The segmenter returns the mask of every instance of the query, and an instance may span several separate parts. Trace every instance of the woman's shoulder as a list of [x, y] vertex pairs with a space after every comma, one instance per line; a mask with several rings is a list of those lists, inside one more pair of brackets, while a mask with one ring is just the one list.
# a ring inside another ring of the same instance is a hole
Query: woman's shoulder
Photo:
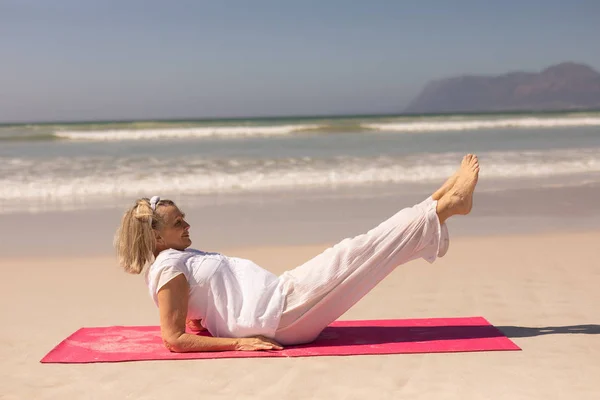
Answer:
[[183, 264], [188, 257], [192, 256], [184, 251], [172, 249], [167, 249], [160, 252], [155, 259], [150, 268], [153, 269], [169, 266], [175, 266]]
[[185, 262], [190, 259], [209, 258], [219, 259], [223, 257], [221, 254], [202, 251], [195, 249], [189, 248], [184, 250], [168, 249], [162, 251], [156, 258], [154, 264], [160, 265], [161, 264], [169, 264], [175, 262]]

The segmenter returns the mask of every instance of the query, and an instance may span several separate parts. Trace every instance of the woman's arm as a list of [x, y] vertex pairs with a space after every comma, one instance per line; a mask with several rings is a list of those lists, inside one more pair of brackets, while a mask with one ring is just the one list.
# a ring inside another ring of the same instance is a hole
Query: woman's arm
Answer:
[[200, 336], [185, 333], [189, 287], [185, 276], [181, 274], [174, 278], [162, 287], [158, 293], [158, 303], [162, 338], [165, 345], [170, 351], [177, 352], [242, 350], [267, 350], [272, 349], [281, 350], [282, 346], [270, 339], [264, 337], [246, 338], [219, 338]]

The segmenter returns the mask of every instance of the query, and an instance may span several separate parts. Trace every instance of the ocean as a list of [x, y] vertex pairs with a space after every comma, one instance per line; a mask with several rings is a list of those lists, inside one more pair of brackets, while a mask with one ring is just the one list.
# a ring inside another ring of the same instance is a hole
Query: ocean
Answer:
[[408, 116], [367, 116], [161, 121], [110, 122], [0, 125], [0, 213], [56, 211], [122, 207], [140, 197], [159, 196], [187, 202], [200, 202], [216, 198], [234, 203], [251, 197], [270, 196], [275, 193], [315, 193], [328, 196], [346, 196], [356, 194], [375, 196], [382, 190], [401, 187], [408, 191], [442, 183], [456, 168], [463, 154], [473, 152], [480, 157], [482, 190], [508, 190], [526, 186], [582, 186], [600, 183], [600, 112]]

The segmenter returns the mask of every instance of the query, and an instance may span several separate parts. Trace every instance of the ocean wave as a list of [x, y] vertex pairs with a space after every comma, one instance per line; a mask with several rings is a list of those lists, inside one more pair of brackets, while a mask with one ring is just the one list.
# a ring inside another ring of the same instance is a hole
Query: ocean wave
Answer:
[[418, 121], [375, 123], [364, 124], [364, 127], [380, 131], [413, 132], [459, 131], [489, 129], [512, 128], [522, 129], [541, 128], [577, 127], [596, 126], [600, 126], [600, 118], [594, 117], [588, 117], [584, 118], [578, 117], [564, 118], [523, 118], [468, 120], [460, 119], [458, 120]]
[[11, 141], [45, 141], [49, 140], [92, 141], [100, 142], [115, 141], [197, 139], [209, 138], [226, 139], [250, 137], [284, 137], [290, 135], [306, 133], [320, 135], [378, 132], [397, 133], [418, 133], [487, 130], [492, 129], [538, 129], [588, 127], [600, 126], [600, 113], [586, 113], [562, 114], [551, 116], [540, 114], [531, 114], [523, 116], [507, 115], [481, 115], [477, 116], [459, 115], [435, 116], [401, 116], [379, 117], [375, 116], [290, 119], [277, 119], [260, 121], [248, 120], [222, 122], [191, 121], [185, 122], [161, 122], [143, 121], [123, 123], [113, 122], [101, 123], [18, 125], [0, 126], [0, 142]]
[[[157, 192], [172, 194], [210, 194], [324, 188], [358, 187], [367, 185], [387, 183], [395, 184], [441, 182], [455, 171], [460, 155], [453, 153], [423, 154], [399, 157], [341, 157], [322, 159], [308, 157], [277, 159], [234, 159], [212, 160], [185, 158], [148, 159], [144, 157], [116, 158], [107, 157], [57, 158], [43, 161], [19, 158], [1, 159], [0, 198], [2, 202], [40, 201], [61, 202], [83, 202], [100, 198], [118, 198], [135, 197]], [[492, 152], [480, 154], [482, 167], [481, 177], [487, 179], [512, 179], [563, 176], [575, 174], [600, 172], [600, 154], [594, 149], [571, 149], [567, 150], [516, 152]]]
[[[401, 118], [387, 122], [372, 123], [356, 121], [349, 123], [338, 122], [334, 123], [302, 124], [263, 126], [215, 126], [184, 128], [141, 129], [125, 129], [78, 131], [58, 131], [53, 134], [54, 138], [73, 140], [104, 141], [170, 139], [201, 138], [228, 138], [283, 136], [298, 133], [332, 134], [375, 131], [405, 133], [463, 131], [494, 129], [540, 129], [568, 127], [587, 127], [600, 126], [600, 117], [570, 117], [566, 116], [559, 118], [529, 117], [517, 118], [485, 119], [472, 119], [464, 117], [434, 118], [419, 119], [411, 118]], [[36, 137], [41, 139], [42, 135]]]
[[47, 141], [58, 140], [59, 138], [52, 133], [40, 134], [32, 133], [27, 133], [23, 134], [13, 135], [0, 136], [0, 142], [24, 142], [43, 141]]
[[283, 136], [298, 131], [303, 131], [315, 129], [319, 129], [320, 125], [308, 124], [303, 125], [286, 125], [264, 126], [215, 126], [183, 128], [145, 129], [120, 129], [88, 131], [58, 131], [53, 134], [57, 138], [75, 140], [98, 141], [146, 140], [147, 139], [171, 139], [216, 137], [225, 138], [232, 138], [258, 136]]

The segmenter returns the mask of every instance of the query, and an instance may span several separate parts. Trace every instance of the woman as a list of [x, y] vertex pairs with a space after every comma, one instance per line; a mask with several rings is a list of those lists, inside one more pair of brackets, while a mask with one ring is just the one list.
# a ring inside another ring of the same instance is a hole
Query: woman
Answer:
[[[472, 206], [473, 193], [478, 180], [479, 166], [477, 157], [470, 154], [464, 157], [458, 171], [424, 202], [402, 210], [367, 233], [343, 241], [302, 265], [279, 276], [274, 275], [248, 260], [190, 249], [189, 225], [185, 220], [185, 216], [171, 200], [140, 199], [124, 216], [115, 241], [121, 266], [128, 272], [138, 274], [149, 264], [145, 275], [150, 294], [159, 309], [162, 338], [167, 348], [176, 352], [239, 350], [260, 350], [283, 349], [282, 345], [300, 344], [313, 341], [325, 327], [349, 309], [397, 266], [417, 258], [432, 262], [446, 253], [449, 242], [445, 221], [453, 215], [470, 213]], [[186, 333], [186, 320], [188, 327], [208, 330], [212, 337]]]

